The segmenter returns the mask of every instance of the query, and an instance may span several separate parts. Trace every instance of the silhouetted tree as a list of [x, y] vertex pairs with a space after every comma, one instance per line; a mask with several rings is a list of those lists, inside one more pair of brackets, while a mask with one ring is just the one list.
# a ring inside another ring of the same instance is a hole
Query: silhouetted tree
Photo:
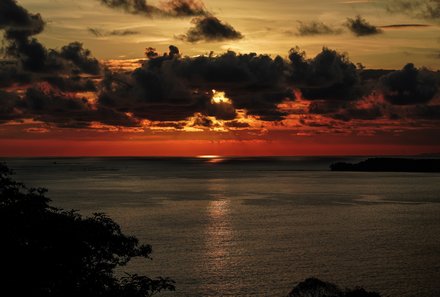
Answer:
[[150, 258], [151, 246], [139, 244], [137, 238], [123, 234], [119, 225], [103, 214], [98, 213], [90, 217], [83, 217], [74, 211], [66, 211], [49, 206], [50, 199], [45, 196], [46, 190], [41, 188], [27, 188], [24, 184], [14, 181], [11, 177], [12, 171], [4, 164], [0, 163], [0, 256], [2, 273], [0, 291], [0, 296], [57, 297], [127, 297], [150, 296], [165, 290], [174, 291], [174, 281], [168, 278], [151, 279], [145, 276], [129, 275], [119, 278], [115, 276], [114, 269], [128, 263], [131, 258], [136, 257]]

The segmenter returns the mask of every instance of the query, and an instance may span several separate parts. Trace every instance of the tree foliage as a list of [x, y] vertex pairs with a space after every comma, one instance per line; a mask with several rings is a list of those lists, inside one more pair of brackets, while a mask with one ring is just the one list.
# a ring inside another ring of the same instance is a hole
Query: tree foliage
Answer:
[[0, 296], [52, 296], [111, 297], [116, 296], [145, 297], [167, 290], [174, 291], [174, 281], [168, 278], [151, 279], [145, 276], [129, 275], [120, 278], [115, 276], [115, 268], [126, 265], [134, 256], [149, 259], [152, 251], [151, 246], [140, 244], [137, 238], [123, 234], [119, 225], [102, 213], [97, 213], [90, 217], [84, 217], [74, 211], [67, 211], [49, 206], [50, 200], [44, 195], [48, 190], [41, 188], [27, 188], [24, 184], [14, 181], [11, 177], [12, 171], [5, 165], [0, 163], [0, 228], [1, 240], [0, 255], [3, 274]]

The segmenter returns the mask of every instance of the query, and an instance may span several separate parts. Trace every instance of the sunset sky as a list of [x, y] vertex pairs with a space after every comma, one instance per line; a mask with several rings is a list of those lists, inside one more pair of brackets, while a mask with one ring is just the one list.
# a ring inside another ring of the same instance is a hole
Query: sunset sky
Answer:
[[128, 0], [0, 0], [0, 29], [3, 39], [0, 57], [0, 156], [120, 156], [273, 155], [391, 155], [440, 153], [440, 0], [339, 0], [284, 0], [262, 1], [164, 0], [158, 1]]

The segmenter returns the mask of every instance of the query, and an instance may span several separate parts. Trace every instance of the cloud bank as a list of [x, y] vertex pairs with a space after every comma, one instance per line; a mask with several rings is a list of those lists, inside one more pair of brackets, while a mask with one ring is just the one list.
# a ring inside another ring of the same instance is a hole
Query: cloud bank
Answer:
[[[379, 120], [400, 121], [410, 120], [431, 121], [440, 120], [439, 88], [439, 73], [409, 63], [400, 70], [371, 70], [357, 67], [346, 54], [326, 48], [310, 59], [299, 47], [292, 48], [285, 57], [251, 53], [238, 53], [231, 51], [217, 55], [213, 54], [192, 57], [184, 56], [176, 46], [170, 46], [168, 52], [161, 54], [153, 48], [146, 48], [146, 60], [134, 70], [112, 70], [105, 67], [79, 42], [72, 42], [58, 49], [48, 49], [34, 37], [44, 30], [45, 23], [40, 15], [31, 13], [12, 0], [4, 0], [0, 6], [0, 29], [4, 32], [5, 58], [0, 65], [0, 123], [34, 120], [45, 124], [63, 128], [90, 129], [98, 124], [120, 127], [142, 127], [147, 122], [156, 127], [179, 129], [187, 127], [217, 129], [225, 127], [233, 129], [254, 129], [252, 121], [281, 125], [295, 118], [300, 125], [325, 126], [328, 122], [371, 121]], [[232, 39], [242, 39], [242, 34], [212, 16], [199, 17], [186, 36], [188, 41]], [[141, 1], [113, 1], [109, 4], [129, 9], [145, 7], [146, 3]], [[359, 31], [371, 30], [359, 16], [353, 23], [361, 23], [364, 27]], [[298, 117], [306, 117], [312, 120], [298, 120]]]

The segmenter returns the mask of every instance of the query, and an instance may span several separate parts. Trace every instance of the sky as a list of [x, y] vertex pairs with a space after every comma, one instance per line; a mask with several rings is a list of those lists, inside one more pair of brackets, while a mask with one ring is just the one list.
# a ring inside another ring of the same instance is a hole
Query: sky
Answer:
[[3, 37], [0, 62], [0, 156], [103, 156], [292, 155], [399, 155], [440, 153], [440, 94], [440, 0], [434, 0], [312, 0], [308, 1], [290, 0], [257, 1], [169, 0], [154, 1], [134, 0], [3, 0], [0, 4], [0, 33]]

